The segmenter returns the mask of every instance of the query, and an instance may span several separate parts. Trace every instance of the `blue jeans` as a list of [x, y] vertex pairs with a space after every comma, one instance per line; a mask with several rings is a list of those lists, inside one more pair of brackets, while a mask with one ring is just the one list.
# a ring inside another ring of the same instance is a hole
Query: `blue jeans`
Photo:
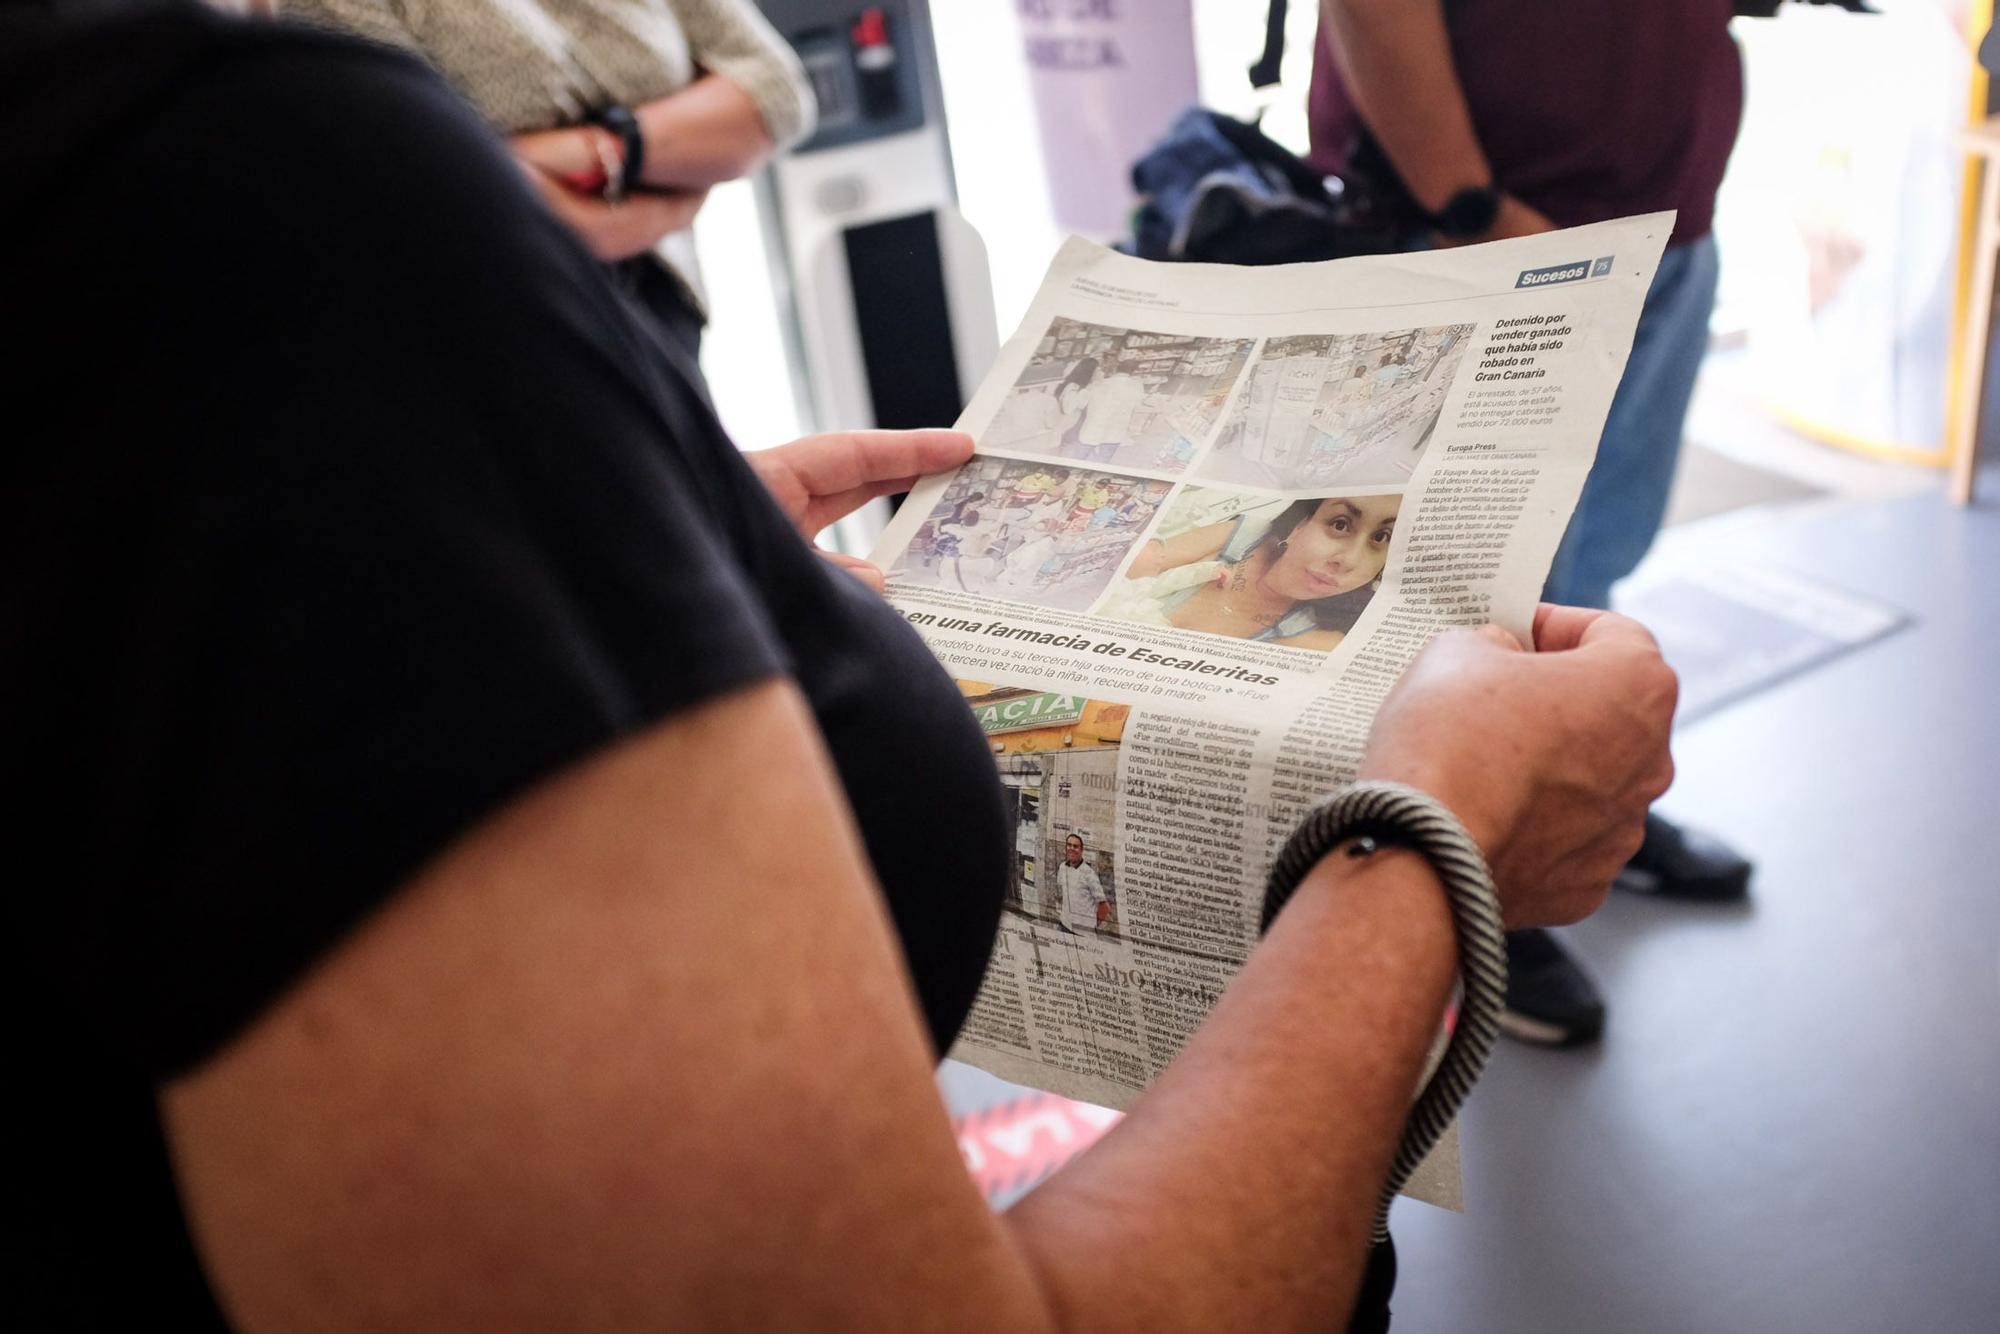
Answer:
[[1612, 403], [1595, 460], [1568, 529], [1556, 553], [1543, 595], [1550, 602], [1607, 608], [1613, 584], [1634, 570], [1649, 548], [1661, 524], [1682, 441], [1682, 431], [1695, 380], [1707, 346], [1708, 325], [1717, 292], [1718, 254], [1712, 235], [1665, 252], [1644, 304], [1628, 363]]

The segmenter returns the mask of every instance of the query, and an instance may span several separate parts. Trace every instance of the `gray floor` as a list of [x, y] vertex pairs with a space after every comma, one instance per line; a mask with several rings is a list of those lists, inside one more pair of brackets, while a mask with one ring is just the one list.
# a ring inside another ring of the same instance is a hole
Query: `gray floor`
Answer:
[[2000, 1327], [2000, 672], [2000, 508], [1957, 512], [1933, 496], [1875, 504], [1831, 503], [1703, 539], [1685, 529], [1663, 558], [1768, 561], [1906, 609], [1913, 623], [1885, 639], [1724, 710], [1679, 736], [1680, 777], [1665, 808], [1725, 834], [1759, 860], [1752, 904], [1716, 910], [1622, 898], [1568, 934], [1611, 998], [1611, 1028], [1601, 1049], [1579, 1054], [1503, 1048], [1464, 1118], [1470, 1214], [1459, 1218], [1412, 1203], [1399, 1207], [1395, 1227], [1409, 1275], [1396, 1303], [1398, 1331], [1989, 1331]]
[[[1679, 735], [1680, 777], [1664, 808], [1727, 835], [1760, 862], [1750, 905], [1709, 909], [1622, 898], [1568, 934], [1611, 998], [1611, 1027], [1601, 1048], [1560, 1054], [1504, 1045], [1463, 1118], [1469, 1213], [1461, 1217], [1405, 1201], [1393, 1220], [1405, 1270], [1396, 1301], [1397, 1334], [1451, 1331], [1988, 1331], [2000, 1328], [2000, 669], [2000, 505], [1962, 512], [1925, 495], [1883, 502], [1813, 501], [1685, 525], [1662, 543], [1661, 562], [1739, 559], [1777, 565], [1906, 610], [1912, 622], [1892, 635], [1722, 710]], [[956, 1104], [985, 1100], [975, 1080], [947, 1085]]]
[[1827, 490], [1792, 476], [1760, 467], [1690, 440], [1683, 449], [1664, 523], [1674, 526], [1749, 506], [1794, 502], [1826, 495]]

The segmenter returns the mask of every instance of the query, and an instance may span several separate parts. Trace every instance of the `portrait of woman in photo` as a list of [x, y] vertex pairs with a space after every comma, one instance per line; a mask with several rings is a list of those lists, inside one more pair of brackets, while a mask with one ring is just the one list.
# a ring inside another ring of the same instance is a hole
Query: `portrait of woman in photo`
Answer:
[[[1401, 497], [1394, 494], [1364, 497], [1334, 497], [1270, 503], [1271, 516], [1247, 508], [1221, 520], [1198, 524], [1146, 542], [1097, 614], [1320, 651], [1336, 648], [1367, 604], [1386, 562]], [[1203, 492], [1196, 491], [1182, 501], [1199, 508]]]

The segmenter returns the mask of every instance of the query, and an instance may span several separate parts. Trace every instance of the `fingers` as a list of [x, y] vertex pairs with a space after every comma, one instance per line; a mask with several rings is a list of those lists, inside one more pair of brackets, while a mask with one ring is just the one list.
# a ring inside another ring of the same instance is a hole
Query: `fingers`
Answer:
[[640, 191], [630, 194], [617, 205], [601, 204], [607, 247], [624, 257], [650, 250], [662, 237], [689, 226], [705, 198], [705, 192], [666, 192]]
[[509, 138], [507, 145], [516, 156], [542, 170], [558, 177], [587, 172], [594, 168], [601, 172], [601, 164], [590, 144], [587, 136], [574, 128], [518, 134]]
[[1522, 645], [1516, 637], [1498, 625], [1486, 624], [1478, 626], [1461, 626], [1441, 632], [1423, 652], [1431, 658], [1453, 658], [1461, 654], [1480, 654], [1496, 649], [1517, 653], [1522, 651]]
[[650, 250], [664, 236], [688, 225], [700, 206], [706, 192], [638, 192], [615, 206], [596, 196], [576, 192], [525, 160], [517, 159], [549, 208], [577, 234], [596, 257], [607, 261], [627, 258]]
[[1491, 623], [1474, 628], [1474, 634], [1508, 651], [1517, 652], [1524, 651], [1524, 647], [1516, 636], [1502, 627]]
[[974, 451], [971, 437], [959, 431], [935, 429], [902, 431], [868, 430], [815, 435], [749, 456], [778, 502], [809, 537], [876, 497], [910, 489], [922, 476], [961, 465]]
[[836, 552], [821, 550], [819, 554], [830, 563], [847, 572], [875, 592], [882, 593], [886, 588], [886, 574], [881, 568], [862, 558]]
[[1669, 751], [1662, 747], [1641, 786], [1645, 806], [1649, 808], [1669, 791], [1676, 775], [1676, 766]]
[[1583, 627], [1576, 651], [1601, 657], [1600, 667], [1614, 665], [1624, 673], [1626, 698], [1664, 729], [1669, 728], [1678, 702], [1678, 676], [1662, 655], [1657, 640], [1642, 624], [1630, 618], [1603, 612]]
[[1638, 621], [1612, 612], [1600, 612], [1583, 627], [1579, 640], [1579, 647], [1595, 644], [1618, 643], [1639, 648], [1656, 655], [1659, 650], [1658, 642], [1650, 631]]
[[1653, 654], [1658, 654], [1658, 641], [1644, 625], [1626, 616], [1600, 609], [1542, 603], [1537, 607], [1533, 630], [1537, 652], [1562, 652], [1590, 645], [1617, 644], [1638, 648]]
[[1546, 215], [1510, 195], [1503, 195], [1498, 215], [1487, 239], [1495, 239], [1533, 235], [1554, 230], [1554, 224]]
[[1533, 624], [1533, 639], [1536, 652], [1561, 652], [1577, 647], [1589, 625], [1597, 619], [1610, 614], [1599, 609], [1543, 603], [1537, 607]]
[[667, 211], [669, 224], [661, 235], [689, 228], [704, 205], [709, 192], [707, 188], [663, 192], [655, 191], [639, 192], [646, 195], [662, 195], [669, 201], [670, 207]]
[[910, 490], [920, 478], [916, 475], [879, 480], [832, 494], [818, 494], [806, 491], [813, 518], [823, 527], [852, 512], [872, 499]]
[[1643, 842], [1644, 823], [1641, 815], [1607, 825], [1598, 836], [1568, 860], [1571, 874], [1549, 924], [1560, 925], [1579, 920], [1601, 906], [1619, 872], [1637, 852]]
[[807, 437], [769, 452], [790, 468], [807, 494], [817, 499], [860, 497], [853, 503], [908, 487], [920, 476], [958, 466], [971, 456], [974, 444], [969, 434], [940, 429], [901, 431], [870, 430], [829, 433]]
[[1362, 776], [1397, 778], [1430, 792], [1456, 813], [1485, 852], [1502, 887], [1502, 903], [1515, 926], [1572, 921], [1590, 911], [1638, 841], [1646, 809], [1672, 779], [1668, 743], [1677, 682], [1648, 631], [1628, 618], [1590, 609], [1543, 606], [1534, 620], [1536, 653], [1527, 653], [1503, 628], [1487, 626], [1441, 634], [1417, 659], [1382, 704], [1361, 767]]

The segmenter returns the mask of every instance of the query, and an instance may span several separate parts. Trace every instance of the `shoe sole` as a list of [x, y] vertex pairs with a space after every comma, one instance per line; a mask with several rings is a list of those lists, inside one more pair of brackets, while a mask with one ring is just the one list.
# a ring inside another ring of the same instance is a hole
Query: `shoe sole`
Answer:
[[1603, 1021], [1601, 1017], [1594, 1023], [1575, 1028], [1568, 1028], [1529, 1016], [1510, 1009], [1503, 1009], [1499, 1023], [1501, 1031], [1514, 1039], [1528, 1044], [1552, 1048], [1565, 1048], [1587, 1044], [1600, 1039], [1603, 1029]]
[[1747, 897], [1751, 874], [1746, 871], [1743, 875], [1703, 881], [1675, 881], [1670, 885], [1657, 873], [1626, 867], [1619, 872], [1613, 883], [1614, 889], [1640, 896], [1682, 901], [1713, 902], [1736, 901]]

